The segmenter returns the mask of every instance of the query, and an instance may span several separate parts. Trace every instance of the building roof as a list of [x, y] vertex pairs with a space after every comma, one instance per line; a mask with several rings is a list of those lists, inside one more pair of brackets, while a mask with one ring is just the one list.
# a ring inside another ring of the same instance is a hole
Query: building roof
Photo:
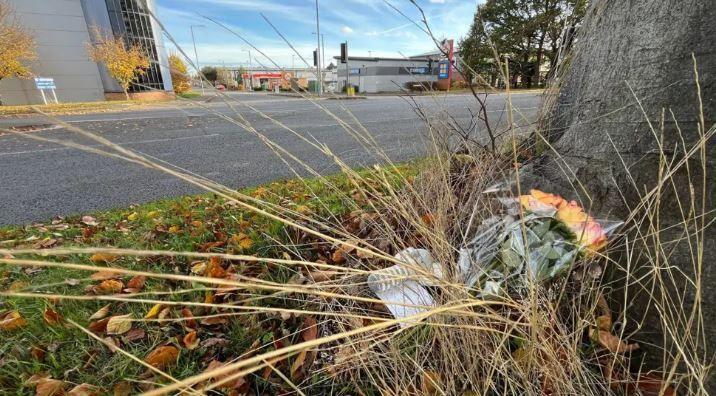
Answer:
[[[376, 57], [356, 57], [350, 56], [346, 59], [357, 61], [403, 61], [408, 62], [423, 61], [428, 62], [430, 59], [426, 57], [425, 58], [421, 57], [401, 58]], [[341, 60], [340, 56], [334, 56], [334, 60], [335, 59]]]

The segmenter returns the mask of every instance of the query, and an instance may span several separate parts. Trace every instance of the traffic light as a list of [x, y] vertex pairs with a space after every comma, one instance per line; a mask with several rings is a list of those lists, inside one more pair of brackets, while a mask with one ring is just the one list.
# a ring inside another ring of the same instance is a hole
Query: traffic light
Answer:
[[347, 43], [341, 43], [341, 56], [340, 60], [343, 64], [347, 63], [348, 52]]
[[314, 50], [313, 53], [313, 64], [314, 66], [318, 66], [318, 55], [317, 50]]

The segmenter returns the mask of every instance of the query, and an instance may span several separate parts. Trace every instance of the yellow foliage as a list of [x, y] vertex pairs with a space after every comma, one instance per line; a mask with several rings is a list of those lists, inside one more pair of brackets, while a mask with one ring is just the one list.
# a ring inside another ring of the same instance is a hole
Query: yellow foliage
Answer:
[[171, 76], [173, 87], [175, 93], [179, 94], [187, 92], [191, 89], [191, 85], [188, 73], [187, 67], [181, 59], [177, 54], [171, 54], [169, 57], [169, 63]]
[[103, 63], [107, 68], [110, 74], [119, 84], [126, 94], [132, 82], [145, 73], [150, 66], [150, 62], [143, 49], [138, 45], [134, 44], [128, 47], [122, 38], [103, 33], [98, 27], [91, 28], [92, 34], [95, 39], [95, 43], [87, 43], [87, 51], [90, 58], [93, 62]]
[[7, 77], [17, 76], [23, 78], [28, 78], [32, 76], [32, 73], [26, 62], [36, 59], [35, 44], [34, 38], [27, 30], [23, 28], [7, 1], [0, 0], [0, 80]]

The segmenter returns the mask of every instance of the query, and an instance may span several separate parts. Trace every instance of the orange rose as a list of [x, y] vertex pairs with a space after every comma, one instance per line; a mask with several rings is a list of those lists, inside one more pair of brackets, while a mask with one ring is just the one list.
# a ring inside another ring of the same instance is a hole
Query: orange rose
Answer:
[[571, 201], [560, 208], [557, 212], [557, 219], [564, 223], [576, 236], [579, 244], [591, 251], [598, 251], [606, 245], [607, 240], [606, 235], [600, 224], [595, 221], [591, 216], [587, 215], [579, 205], [575, 201]]
[[566, 201], [558, 195], [543, 192], [532, 188], [529, 195], [523, 195], [519, 197], [520, 203], [524, 209], [540, 215], [552, 215], [558, 209], [566, 204]]

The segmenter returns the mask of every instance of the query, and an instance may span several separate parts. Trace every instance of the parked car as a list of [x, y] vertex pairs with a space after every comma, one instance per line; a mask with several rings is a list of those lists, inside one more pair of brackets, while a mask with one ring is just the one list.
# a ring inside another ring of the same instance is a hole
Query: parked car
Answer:
[[217, 84], [219, 85], [216, 85], [216, 89], [220, 91], [225, 91], [226, 89], [227, 88], [223, 85], [221, 84]]

